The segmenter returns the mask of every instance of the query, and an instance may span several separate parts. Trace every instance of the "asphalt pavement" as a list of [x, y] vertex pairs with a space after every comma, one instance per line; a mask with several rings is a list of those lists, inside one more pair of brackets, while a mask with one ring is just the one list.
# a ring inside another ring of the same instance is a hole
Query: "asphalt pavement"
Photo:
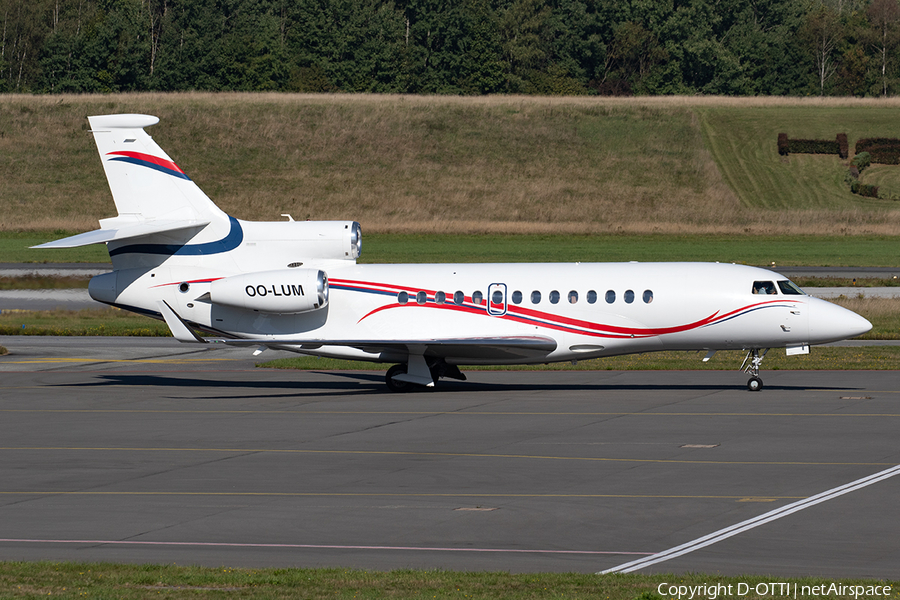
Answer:
[[11, 354], [0, 359], [0, 560], [74, 560], [246, 566], [335, 566], [380, 569], [401, 568], [595, 572], [636, 568], [644, 572], [804, 575], [900, 579], [899, 477], [900, 378], [893, 372], [764, 371], [765, 390], [747, 393], [743, 373], [723, 371], [469, 372], [468, 382], [446, 382], [434, 393], [390, 394], [383, 384], [383, 371], [297, 372], [254, 368], [255, 362], [278, 355], [231, 348], [206, 349], [165, 339], [0, 337]]

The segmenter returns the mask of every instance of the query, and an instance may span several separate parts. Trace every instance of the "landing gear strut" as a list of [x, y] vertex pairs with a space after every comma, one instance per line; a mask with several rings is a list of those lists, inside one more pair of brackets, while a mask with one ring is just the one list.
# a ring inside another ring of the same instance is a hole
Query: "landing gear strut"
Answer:
[[[406, 375], [409, 371], [409, 364], [396, 364], [389, 368], [385, 376], [385, 382], [389, 390], [393, 392], [406, 392], [433, 389], [433, 383], [426, 387], [427, 378], [420, 378], [421, 384], [394, 378], [400, 375]], [[449, 378], [465, 381], [466, 377], [457, 366], [448, 364], [441, 358], [430, 358], [421, 365], [427, 368], [432, 382], [436, 383], [440, 378]]]
[[750, 349], [742, 364], [741, 370], [750, 374], [751, 376], [747, 384], [748, 390], [752, 392], [760, 391], [763, 386], [763, 381], [759, 376], [760, 366], [769, 349], [767, 348], [760, 354], [760, 349]]

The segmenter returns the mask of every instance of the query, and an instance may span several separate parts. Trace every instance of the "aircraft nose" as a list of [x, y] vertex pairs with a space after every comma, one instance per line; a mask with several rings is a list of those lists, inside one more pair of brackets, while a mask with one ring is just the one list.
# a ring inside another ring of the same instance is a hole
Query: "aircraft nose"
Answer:
[[872, 329], [872, 324], [865, 318], [849, 310], [829, 302], [820, 299], [810, 298], [809, 309], [810, 318], [809, 323], [810, 343], [825, 343], [847, 339], [861, 335]]

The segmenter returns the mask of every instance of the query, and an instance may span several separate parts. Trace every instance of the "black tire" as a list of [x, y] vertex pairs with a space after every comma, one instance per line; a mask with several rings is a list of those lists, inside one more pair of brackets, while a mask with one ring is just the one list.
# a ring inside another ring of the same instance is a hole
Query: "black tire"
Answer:
[[385, 382], [389, 390], [396, 393], [403, 392], [409, 392], [414, 384], [408, 382], [395, 380], [394, 376], [401, 374], [405, 374], [407, 371], [407, 364], [397, 364], [388, 369], [385, 376]]
[[760, 377], [752, 376], [748, 381], [747, 386], [748, 390], [752, 392], [756, 392], [760, 391], [763, 387], [763, 383]]

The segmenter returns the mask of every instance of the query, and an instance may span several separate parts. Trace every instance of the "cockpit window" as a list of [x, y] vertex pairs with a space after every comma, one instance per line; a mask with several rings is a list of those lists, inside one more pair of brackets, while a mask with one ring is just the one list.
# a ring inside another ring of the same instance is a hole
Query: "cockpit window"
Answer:
[[777, 293], [774, 283], [771, 281], [755, 281], [753, 284], [753, 294], [763, 294], [772, 295]]
[[782, 294], [789, 295], [806, 295], [797, 285], [792, 282], [788, 280], [782, 280], [777, 282]]

